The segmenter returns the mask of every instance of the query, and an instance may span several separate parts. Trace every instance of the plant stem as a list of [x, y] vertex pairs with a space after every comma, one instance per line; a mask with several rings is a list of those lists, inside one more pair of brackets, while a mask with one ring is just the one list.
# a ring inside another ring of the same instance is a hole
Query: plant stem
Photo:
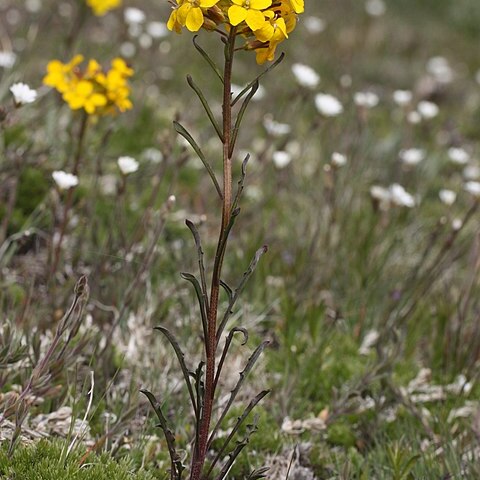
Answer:
[[[73, 202], [74, 186], [68, 190], [65, 202], [62, 221], [60, 228], [58, 241], [54, 249], [54, 252], [52, 264], [50, 272], [50, 278], [54, 275], [57, 269], [60, 258], [61, 251], [61, 247], [65, 234], [68, 222], [69, 212], [72, 206]], [[77, 148], [74, 160], [74, 164], [72, 174], [78, 176], [83, 150], [84, 141], [88, 122], [88, 115], [84, 112], [82, 119], [78, 139]]]
[[232, 164], [230, 151], [232, 132], [232, 116], [231, 95], [232, 73], [235, 48], [236, 29], [232, 28], [225, 46], [224, 80], [223, 99], [223, 183], [222, 220], [213, 269], [208, 316], [208, 337], [205, 341], [206, 363], [205, 388], [204, 402], [197, 445], [194, 453], [190, 480], [200, 480], [203, 466], [205, 461], [215, 390], [215, 365], [217, 344], [216, 340], [217, 318], [221, 274], [226, 244], [225, 236], [231, 219], [232, 193]]

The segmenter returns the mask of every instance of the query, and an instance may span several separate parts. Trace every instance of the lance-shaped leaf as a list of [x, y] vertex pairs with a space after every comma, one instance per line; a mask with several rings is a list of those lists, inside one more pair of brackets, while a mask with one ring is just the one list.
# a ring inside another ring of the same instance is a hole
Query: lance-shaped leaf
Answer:
[[234, 450], [230, 455], [228, 460], [223, 467], [220, 473], [216, 478], [216, 480], [223, 480], [229, 472], [235, 461], [244, 448], [246, 447], [250, 440], [250, 438], [258, 429], [258, 417], [256, 416], [252, 424], [247, 426], [247, 432], [245, 437], [242, 441], [238, 442]]
[[207, 307], [205, 301], [205, 297], [199, 282], [195, 276], [189, 273], [182, 272], [181, 275], [182, 278], [190, 282], [194, 287], [199, 305], [201, 314], [202, 323], [204, 338], [206, 341], [208, 334]]
[[245, 181], [246, 177], [246, 170], [248, 162], [250, 158], [250, 154], [247, 154], [245, 158], [242, 163], [241, 174], [240, 179], [238, 182], [237, 192], [232, 203], [232, 211], [236, 210], [240, 201], [244, 188]]
[[261, 468], [253, 470], [251, 473], [248, 477], [247, 480], [258, 480], [263, 478], [267, 478], [267, 472], [271, 469], [268, 467], [261, 467]]
[[268, 341], [264, 341], [257, 347], [248, 360], [246, 365], [243, 371], [239, 375], [239, 379], [236, 385], [230, 394], [230, 397], [215, 426], [211, 433], [207, 444], [211, 444], [214, 438], [224, 419], [234, 402], [238, 394], [242, 387], [245, 380], [262, 353], [266, 347], [269, 343]]
[[204, 49], [197, 43], [197, 39], [198, 35], [193, 36], [193, 43], [198, 52], [199, 52], [215, 73], [223, 84], [224, 80], [223, 75], [219, 68]]
[[181, 480], [182, 473], [185, 468], [178, 453], [177, 452], [175, 446], [175, 435], [169, 427], [165, 416], [162, 411], [161, 406], [154, 395], [147, 390], [142, 389], [141, 392], [146, 396], [149, 401], [159, 420], [159, 427], [163, 430], [171, 462], [171, 480]]
[[232, 313], [232, 309], [234, 306], [249, 279], [253, 273], [261, 257], [267, 252], [268, 248], [267, 246], [264, 246], [257, 251], [242, 279], [233, 296], [231, 299], [220, 324], [217, 331], [217, 345], [225, 327]]
[[[204, 382], [202, 381], [203, 373], [203, 368], [205, 364], [202, 360], [198, 366], [194, 374], [195, 382], [196, 399], [197, 399], [198, 412], [195, 416], [196, 425], [195, 434], [196, 438], [195, 445], [195, 449], [197, 449], [199, 445], [199, 439], [200, 425], [202, 416], [204, 401]], [[195, 453], [198, 454], [198, 452]]]
[[282, 62], [286, 54], [282, 53], [277, 60], [273, 63], [260, 74], [245, 87], [233, 100], [231, 104], [233, 108], [233, 106], [251, 89], [254, 84], [255, 83], [259, 81], [263, 76], [276, 67]]
[[245, 112], [250, 102], [256, 93], [259, 87], [259, 83], [257, 79], [253, 84], [250, 91], [247, 96], [243, 102], [241, 107], [238, 113], [232, 133], [231, 141], [229, 149], [229, 157], [232, 157], [235, 146], [240, 128]]
[[218, 136], [222, 143], [224, 142], [223, 132], [215, 118], [206, 98], [201, 90], [195, 83], [190, 75], [187, 75], [187, 82], [197, 95], [208, 117]]
[[227, 283], [222, 280], [220, 280], [220, 284], [225, 291], [228, 297], [229, 303], [233, 297], [233, 291], [232, 289]]
[[226, 339], [225, 345], [218, 365], [214, 383], [213, 391], [215, 392], [224, 364], [227, 355], [235, 333], [242, 333], [243, 337], [242, 346], [246, 344], [248, 340], [248, 332], [245, 328], [239, 327], [234, 327], [229, 333]]
[[185, 361], [185, 356], [179, 345], [179, 344], [174, 335], [169, 332], [166, 328], [160, 326], [153, 329], [161, 331], [172, 346], [175, 352], [180, 366], [188, 389], [191, 401], [195, 414], [198, 414], [198, 408], [195, 397], [192, 385], [190, 379], [190, 375], [193, 373], [188, 370]]
[[[234, 437], [240, 428], [251, 412], [255, 407], [266, 395], [271, 392], [268, 390], [264, 390], [251, 400], [249, 404], [242, 414], [242, 415], [237, 418], [236, 422], [227, 438], [213, 460], [209, 468], [208, 472], [206, 476], [208, 478], [211, 472], [215, 466], [222, 457], [231, 441]], [[207, 448], [211, 447], [209, 445]]]
[[195, 243], [197, 249], [197, 253], [201, 283], [202, 291], [203, 296], [206, 309], [207, 313], [209, 309], [209, 303], [207, 285], [205, 269], [204, 260], [204, 254], [199, 233], [194, 223], [187, 219], [186, 224], [192, 233]]
[[221, 200], [223, 198], [223, 194], [220, 186], [217, 180], [215, 173], [210, 165], [206, 159], [204, 154], [194, 139], [186, 129], [178, 122], [174, 121], [173, 124], [175, 129], [177, 133], [184, 137], [194, 150], [202, 162], [211, 178], [213, 182], [218, 194]]

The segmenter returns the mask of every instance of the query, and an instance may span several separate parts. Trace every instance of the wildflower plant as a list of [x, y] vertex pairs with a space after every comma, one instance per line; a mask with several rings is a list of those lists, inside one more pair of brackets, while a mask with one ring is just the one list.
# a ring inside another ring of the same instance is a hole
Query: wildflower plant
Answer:
[[[111, 62], [111, 68], [105, 71], [96, 59], [90, 59], [86, 67], [82, 70], [81, 65], [84, 61], [83, 55], [77, 54], [67, 64], [57, 60], [50, 61], [47, 66], [47, 73], [43, 80], [44, 84], [53, 88], [59, 92], [72, 111], [77, 111], [82, 113], [76, 148], [74, 155], [71, 176], [76, 182], [69, 187], [75, 187], [78, 183], [78, 177], [83, 154], [85, 138], [90, 118], [111, 115], [116, 115], [131, 109], [133, 105], [130, 99], [130, 87], [128, 81], [134, 72], [122, 58], [114, 58]], [[65, 201], [63, 217], [59, 230], [58, 240], [53, 250], [51, 265], [51, 274], [55, 273], [59, 262], [62, 243], [65, 235], [69, 214], [73, 201], [73, 194], [74, 188], [69, 188]]]
[[121, 0], [86, 0], [87, 5], [91, 8], [96, 16], [103, 16], [109, 11], [118, 7], [121, 6], [122, 2]]
[[[185, 26], [191, 33], [203, 29], [219, 34], [224, 46], [224, 63], [222, 71], [194, 38], [194, 46], [213, 70], [223, 86], [222, 123], [217, 121], [208, 101], [199, 87], [189, 75], [187, 82], [197, 95], [223, 147], [223, 185], [219, 183], [214, 169], [193, 137], [180, 123], [174, 122], [175, 130], [190, 143], [209, 174], [222, 205], [220, 232], [211, 274], [210, 290], [207, 289], [207, 273], [200, 236], [194, 224], [187, 220], [187, 226], [192, 232], [198, 256], [199, 278], [189, 273], [182, 274], [183, 278], [193, 285], [199, 303], [203, 332], [204, 359], [193, 372], [188, 369], [183, 351], [174, 335], [163, 327], [157, 327], [166, 337], [173, 347], [181, 368], [195, 418], [195, 436], [193, 440], [189, 480], [212, 479], [223, 480], [257, 428], [255, 420], [247, 426], [247, 435], [232, 448], [230, 444], [238, 431], [246, 422], [253, 408], [268, 394], [268, 390], [263, 390], [251, 400], [207, 468], [205, 465], [207, 454], [223, 421], [234, 402], [248, 374], [254, 366], [267, 344], [265, 341], [254, 350], [228, 400], [214, 423], [212, 417], [219, 380], [235, 335], [240, 334], [246, 344], [248, 337], [247, 329], [236, 326], [230, 329], [222, 350], [220, 343], [240, 294], [262, 256], [267, 250], [266, 245], [258, 250], [235, 290], [222, 280], [222, 269], [230, 233], [240, 212], [239, 204], [244, 186], [248, 155], [243, 162], [237, 192], [233, 193], [232, 166], [236, 142], [244, 114], [259, 85], [259, 79], [283, 60], [283, 55], [234, 97], [232, 93], [232, 78], [235, 53], [240, 50], [255, 51], [258, 64], [273, 60], [277, 47], [295, 27], [298, 14], [304, 11], [304, 0], [176, 0], [168, 22], [168, 28], [180, 33]], [[175, 434], [170, 426], [159, 402], [151, 392], [143, 390], [154, 409], [166, 438], [171, 460], [170, 475], [171, 480], [181, 480], [186, 469], [175, 446]], [[223, 315], [219, 310], [219, 298], [222, 287], [228, 298], [228, 305]], [[265, 468], [251, 473], [251, 478], [264, 478]], [[239, 105], [235, 119], [233, 108]]]

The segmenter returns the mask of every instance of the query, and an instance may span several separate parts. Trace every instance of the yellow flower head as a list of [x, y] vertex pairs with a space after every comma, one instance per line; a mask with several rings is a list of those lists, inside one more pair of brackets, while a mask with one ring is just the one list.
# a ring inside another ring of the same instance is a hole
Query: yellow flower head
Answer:
[[274, 60], [277, 45], [288, 38], [288, 34], [295, 29], [297, 21], [297, 15], [304, 12], [304, 0], [176, 0], [176, 4], [171, 13], [167, 25], [170, 30], [180, 33], [185, 26], [189, 31], [195, 32], [203, 28], [210, 31], [222, 31], [229, 32], [234, 27], [237, 35], [247, 39], [244, 48], [248, 50], [255, 50], [257, 54], [257, 63]]
[[92, 8], [94, 14], [98, 16], [102, 16], [106, 14], [110, 10], [111, 10], [120, 6], [122, 2], [121, 0], [86, 0], [87, 5]]
[[118, 111], [123, 112], [133, 107], [129, 98], [130, 90], [127, 79], [132, 76], [134, 72], [122, 58], [115, 58], [111, 63], [111, 67], [106, 73], [97, 61], [93, 59], [89, 61], [86, 69], [82, 72], [78, 66], [83, 60], [82, 55], [77, 55], [69, 63], [65, 64], [57, 60], [51, 61], [47, 66], [47, 75], [43, 78], [43, 83], [54, 88], [61, 93], [64, 100], [73, 111], [83, 109], [88, 115], [98, 115], [113, 114]]

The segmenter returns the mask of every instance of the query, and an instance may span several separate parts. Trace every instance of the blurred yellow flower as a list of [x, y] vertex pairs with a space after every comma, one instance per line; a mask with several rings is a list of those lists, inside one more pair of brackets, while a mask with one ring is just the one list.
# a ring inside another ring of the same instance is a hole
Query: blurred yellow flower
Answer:
[[89, 7], [91, 7], [95, 15], [100, 16], [104, 16], [108, 11], [120, 6], [122, 2], [121, 0], [86, 0]]
[[111, 63], [111, 68], [105, 73], [100, 64], [95, 60], [91, 59], [83, 73], [78, 66], [83, 60], [82, 55], [77, 55], [69, 62], [65, 64], [57, 60], [51, 61], [47, 66], [47, 75], [43, 78], [43, 83], [54, 88], [61, 93], [64, 100], [72, 110], [84, 109], [88, 115], [100, 115], [113, 114], [118, 111], [123, 112], [133, 107], [132, 102], [129, 98], [130, 90], [128, 79], [134, 72], [122, 58], [115, 58]]

